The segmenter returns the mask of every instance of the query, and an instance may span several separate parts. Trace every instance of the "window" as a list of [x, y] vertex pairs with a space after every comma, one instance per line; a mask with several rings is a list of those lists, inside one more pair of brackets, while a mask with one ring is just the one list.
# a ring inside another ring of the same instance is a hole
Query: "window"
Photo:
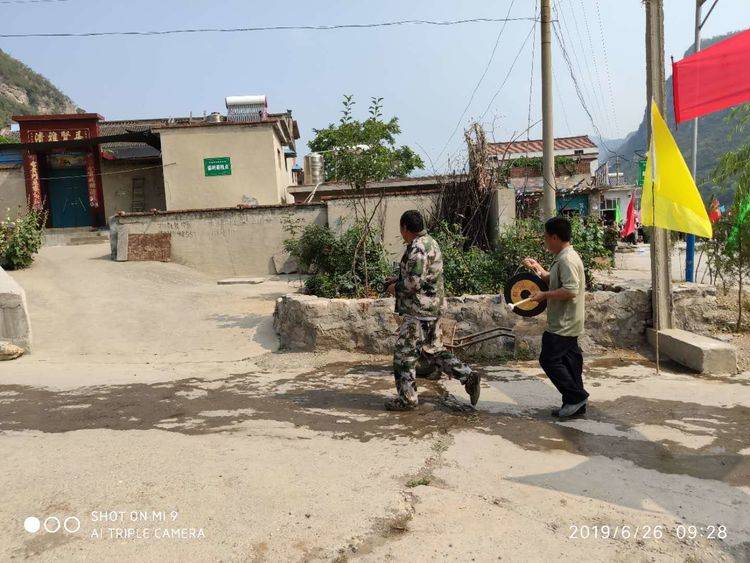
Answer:
[[584, 154], [584, 150], [582, 149], [575, 149], [574, 151], [574, 155], [582, 155]]
[[277, 157], [278, 167], [281, 168], [281, 152], [278, 148], [277, 150]]

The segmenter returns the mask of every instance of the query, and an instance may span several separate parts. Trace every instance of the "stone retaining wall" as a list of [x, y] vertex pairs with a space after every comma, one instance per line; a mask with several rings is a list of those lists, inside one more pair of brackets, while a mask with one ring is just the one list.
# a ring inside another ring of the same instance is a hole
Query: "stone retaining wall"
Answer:
[[8, 342], [28, 352], [31, 348], [31, 329], [24, 289], [0, 267], [0, 343]]
[[[274, 317], [274, 325], [284, 348], [294, 350], [320, 350], [339, 349], [378, 354], [391, 354], [400, 318], [394, 314], [394, 299], [328, 299], [299, 294], [288, 294], [277, 301]], [[651, 321], [650, 290], [638, 287], [630, 288], [613, 286], [587, 294], [586, 334], [581, 343], [585, 351], [595, 351], [598, 347], [617, 348], [635, 347], [645, 343], [645, 330]], [[445, 317], [457, 322], [455, 335], [460, 336], [503, 325], [512, 328], [516, 336], [515, 343], [508, 339], [494, 339], [465, 350], [468, 357], [496, 357], [521, 350], [533, 355], [538, 353], [539, 343], [546, 319], [544, 314], [528, 320], [508, 311], [502, 298], [494, 295], [447, 297]], [[674, 289], [674, 311], [675, 327], [698, 332], [705, 332], [716, 308], [715, 288], [709, 286], [677, 284]]]

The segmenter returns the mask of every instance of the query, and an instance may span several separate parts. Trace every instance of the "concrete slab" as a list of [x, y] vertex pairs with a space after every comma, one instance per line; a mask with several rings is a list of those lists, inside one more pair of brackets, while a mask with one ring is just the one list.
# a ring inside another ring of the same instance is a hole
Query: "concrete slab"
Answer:
[[218, 285], [239, 285], [248, 284], [253, 285], [263, 283], [265, 280], [265, 278], [259, 277], [254, 277], [252, 278], [228, 278], [217, 281]]
[[[697, 372], [707, 374], [738, 373], [736, 348], [729, 343], [679, 329], [667, 329], [659, 331], [659, 351], [676, 362]], [[656, 331], [648, 328], [647, 335], [650, 344], [654, 346], [656, 342]]]
[[6, 341], [28, 352], [31, 348], [31, 326], [27, 308], [25, 292], [21, 286], [8, 274], [0, 267], [0, 341]]

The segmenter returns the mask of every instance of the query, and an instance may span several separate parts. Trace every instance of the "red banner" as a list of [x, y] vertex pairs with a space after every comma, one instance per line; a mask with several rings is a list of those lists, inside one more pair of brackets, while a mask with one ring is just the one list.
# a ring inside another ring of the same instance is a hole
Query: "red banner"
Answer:
[[750, 100], [750, 29], [715, 44], [695, 54], [673, 63], [673, 91], [675, 119], [678, 123], [746, 102]]

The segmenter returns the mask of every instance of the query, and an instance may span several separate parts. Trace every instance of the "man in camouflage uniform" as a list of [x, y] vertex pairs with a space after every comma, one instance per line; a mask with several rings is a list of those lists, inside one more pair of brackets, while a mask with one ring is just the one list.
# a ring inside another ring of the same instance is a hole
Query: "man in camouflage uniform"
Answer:
[[386, 409], [391, 410], [409, 410], [417, 407], [416, 366], [422, 354], [444, 372], [459, 379], [469, 394], [472, 405], [476, 405], [480, 391], [480, 375], [475, 373], [442, 345], [439, 323], [444, 301], [444, 290], [442, 253], [436, 241], [425, 232], [423, 216], [417, 211], [407, 211], [402, 216], [400, 222], [401, 233], [407, 247], [401, 260], [398, 278], [388, 286], [388, 291], [396, 296], [396, 312], [403, 317], [395, 345], [393, 365], [398, 396], [386, 401]]

